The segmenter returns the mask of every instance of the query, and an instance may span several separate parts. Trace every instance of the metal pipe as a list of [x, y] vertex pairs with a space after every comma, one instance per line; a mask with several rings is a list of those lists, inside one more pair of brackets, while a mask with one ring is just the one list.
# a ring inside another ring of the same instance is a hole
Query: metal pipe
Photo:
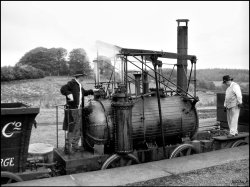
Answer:
[[112, 93], [114, 93], [115, 84], [116, 78], [115, 79], [116, 75], [115, 72], [116, 66], [115, 68], [116, 64], [116, 60], [117, 60], [115, 56], [114, 59], [114, 67], [113, 72], [114, 70], [114, 76], [113, 80], [114, 82], [112, 84]]
[[92, 61], [94, 62], [94, 65], [95, 79], [95, 87], [97, 83], [98, 87], [100, 82], [99, 67], [99, 59], [98, 55], [99, 57], [98, 52], [97, 50], [97, 59]]
[[[149, 92], [149, 86], [148, 77], [148, 73], [146, 69], [146, 57], [145, 60], [145, 69], [143, 73], [143, 94], [145, 94]], [[143, 58], [141, 63], [144, 64], [143, 60]]]
[[[141, 68], [142, 73], [141, 71], [142, 79], [142, 92], [143, 94], [144, 86], [144, 75], [143, 77], [144, 73], [144, 66], [143, 65], [145, 64], [141, 63], [142, 65], [142, 70]], [[141, 56], [141, 60], [143, 63], [143, 56]]]
[[[159, 76], [159, 86], [161, 89], [160, 83], [161, 85], [161, 81], [162, 73], [162, 62], [160, 61], [158, 61], [158, 74], [160, 74], [161, 76]], [[164, 79], [163, 80], [164, 82]]]
[[153, 62], [155, 73], [155, 77], [156, 89], [157, 95], [158, 105], [159, 113], [160, 121], [161, 131], [162, 137], [163, 149], [163, 153], [165, 159], [166, 157], [165, 142], [164, 130], [162, 122], [162, 118], [161, 105], [159, 91], [158, 83], [156, 66], [156, 62]]
[[137, 74], [133, 74], [135, 78], [135, 93], [136, 95], [140, 95], [141, 94], [140, 89], [140, 80], [141, 74], [139, 73], [135, 73]]
[[197, 85], [196, 78], [196, 59], [194, 62], [194, 97], [196, 97], [196, 83]]
[[57, 134], [56, 138], [57, 142], [56, 140], [57, 149], [58, 147], [58, 106], [56, 106], [56, 134]]
[[[146, 133], [145, 118], [145, 110], [144, 109], [145, 105], [144, 101], [144, 97], [142, 95], [142, 120], [144, 132], [144, 142], [146, 142]], [[145, 64], [142, 63], [142, 93], [144, 93], [144, 85], [145, 87], [144, 82], [144, 72], [143, 69], [144, 71], [144, 66], [143, 65]], [[142, 61], [143, 63], [143, 56], [141, 56]]]
[[126, 55], [125, 66], [125, 72], [124, 70], [125, 76], [125, 81], [124, 79], [126, 89], [125, 96], [126, 96], [125, 100], [127, 101], [128, 89], [127, 83], [128, 79], [128, 75], [127, 68], [128, 68], [127, 61], [127, 57]]

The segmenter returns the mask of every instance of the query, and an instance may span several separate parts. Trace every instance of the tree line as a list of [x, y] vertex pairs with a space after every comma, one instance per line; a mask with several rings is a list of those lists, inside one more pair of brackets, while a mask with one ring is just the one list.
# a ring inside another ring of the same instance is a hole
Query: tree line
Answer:
[[[16, 63], [14, 67], [8, 66], [1, 67], [1, 81], [8, 81], [26, 79], [31, 79], [42, 78], [46, 76], [61, 76], [70, 75], [74, 74], [77, 70], [81, 70], [89, 77], [93, 77], [93, 71], [90, 65], [90, 62], [86, 52], [83, 48], [78, 48], [74, 49], [68, 53], [66, 49], [62, 48], [52, 48], [48, 49], [44, 47], [38, 47], [26, 52], [22, 58]], [[105, 75], [110, 75], [112, 68], [111, 62], [107, 57], [101, 56], [97, 58], [99, 58], [101, 62], [100, 63], [101, 72]], [[68, 59], [66, 58], [68, 54]]]

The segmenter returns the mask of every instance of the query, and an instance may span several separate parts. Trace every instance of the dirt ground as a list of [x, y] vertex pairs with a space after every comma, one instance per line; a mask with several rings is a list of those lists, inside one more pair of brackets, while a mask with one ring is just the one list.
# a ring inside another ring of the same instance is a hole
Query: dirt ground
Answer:
[[244, 159], [246, 160], [235, 161], [220, 165], [193, 171], [186, 173], [159, 178], [142, 182], [134, 183], [125, 186], [249, 186], [249, 159]]

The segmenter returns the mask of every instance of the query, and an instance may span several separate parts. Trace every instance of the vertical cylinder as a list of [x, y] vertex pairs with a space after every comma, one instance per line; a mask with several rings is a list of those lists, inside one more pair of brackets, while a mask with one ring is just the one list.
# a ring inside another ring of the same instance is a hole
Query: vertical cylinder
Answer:
[[160, 87], [161, 81], [163, 80], [162, 76], [162, 67], [162, 62], [158, 60], [158, 72], [159, 74], [160, 75], [161, 75], [161, 76], [158, 77], [160, 78], [158, 78], [159, 80], [159, 89]]
[[114, 131], [115, 143], [115, 149], [116, 153], [123, 153], [125, 154], [133, 152], [133, 148], [132, 131], [132, 111], [133, 103], [124, 101], [124, 99], [122, 99], [120, 94], [118, 94], [117, 102], [113, 102], [111, 106], [112, 106], [113, 114]]
[[[177, 20], [176, 20], [178, 24], [177, 31], [177, 52], [178, 54], [187, 55], [188, 43], [188, 19], [179, 19]], [[179, 59], [177, 59], [177, 86], [181, 88], [185, 91], [187, 90], [187, 60]], [[184, 22], [187, 24], [184, 26], [180, 26], [181, 21], [182, 22]], [[183, 92], [179, 89], [177, 89], [178, 92]]]
[[146, 69], [143, 73], [143, 94], [145, 94], [149, 92], [149, 87], [148, 76], [148, 72]]
[[100, 78], [99, 73], [100, 75], [99, 70], [99, 62], [97, 57], [97, 60], [92, 61], [94, 62], [94, 67], [95, 81], [95, 82], [98, 86], [100, 82]]
[[135, 93], [136, 95], [140, 95], [141, 91], [140, 90], [140, 82], [141, 74], [139, 73], [135, 74], [134, 73], [135, 79]]
[[124, 60], [125, 59], [121, 58], [120, 73], [121, 71], [120, 75], [121, 83], [124, 84]]

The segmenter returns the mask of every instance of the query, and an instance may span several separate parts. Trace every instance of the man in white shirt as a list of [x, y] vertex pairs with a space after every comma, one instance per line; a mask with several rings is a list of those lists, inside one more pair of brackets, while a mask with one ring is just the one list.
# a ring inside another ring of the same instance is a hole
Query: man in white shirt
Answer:
[[224, 77], [223, 75], [223, 85], [224, 83], [227, 87], [225, 96], [224, 107], [226, 108], [227, 114], [227, 119], [230, 131], [228, 137], [233, 137], [238, 135], [238, 120], [240, 112], [240, 108], [242, 107], [242, 95], [240, 87], [237, 83], [233, 82], [233, 77], [232, 79], [229, 75], [225, 75]]

